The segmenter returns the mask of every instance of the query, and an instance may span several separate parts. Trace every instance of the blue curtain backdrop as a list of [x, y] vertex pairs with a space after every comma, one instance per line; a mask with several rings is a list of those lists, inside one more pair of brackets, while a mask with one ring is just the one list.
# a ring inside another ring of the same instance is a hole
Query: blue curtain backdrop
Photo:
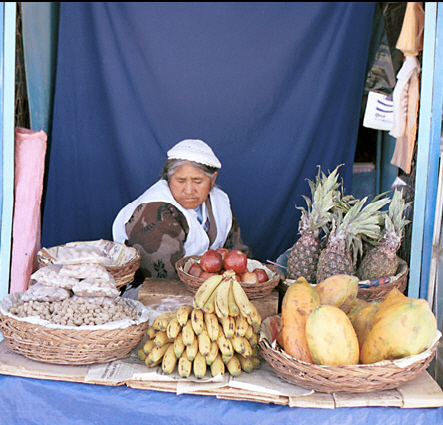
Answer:
[[47, 247], [80, 240], [111, 239], [111, 226], [117, 211], [156, 181], [170, 147], [184, 138], [201, 138], [211, 145], [223, 164], [217, 183], [230, 195], [234, 211], [240, 222], [244, 241], [252, 247], [255, 258], [264, 261], [275, 258], [293, 244], [298, 236], [299, 212], [294, 205], [305, 205], [302, 195], [310, 195], [307, 179], [314, 179], [320, 165], [325, 173], [340, 164], [345, 190], [349, 195], [374, 7], [374, 3], [341, 2], [337, 3], [202, 2], [153, 3], [93, 2], [89, 3], [61, 2], [60, 23], [52, 137], [43, 219], [42, 244]]

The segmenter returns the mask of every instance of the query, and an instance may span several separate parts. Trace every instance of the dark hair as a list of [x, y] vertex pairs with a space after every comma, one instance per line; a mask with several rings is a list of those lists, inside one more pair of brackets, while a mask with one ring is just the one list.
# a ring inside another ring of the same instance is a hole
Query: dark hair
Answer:
[[201, 171], [205, 174], [213, 181], [214, 178], [218, 168], [205, 165], [200, 163], [187, 160], [179, 159], [168, 159], [165, 163], [162, 171], [160, 177], [168, 182], [170, 181], [170, 177], [183, 165], [187, 163], [195, 167]]

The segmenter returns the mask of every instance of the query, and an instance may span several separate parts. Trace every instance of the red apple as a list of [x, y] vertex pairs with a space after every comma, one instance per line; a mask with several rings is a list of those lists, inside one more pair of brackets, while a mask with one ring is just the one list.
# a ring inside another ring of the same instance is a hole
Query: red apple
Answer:
[[253, 271], [258, 277], [260, 283], [266, 282], [270, 279], [269, 278], [266, 272], [263, 268], [255, 268]]
[[247, 258], [246, 254], [239, 250], [231, 250], [227, 255], [224, 262], [224, 266], [225, 270], [232, 270], [239, 275], [243, 274], [246, 270], [247, 264]]
[[221, 254], [215, 251], [216, 250], [209, 249], [201, 256], [200, 260], [200, 264], [203, 270], [207, 272], [219, 272], [222, 267], [222, 263], [223, 263]]
[[259, 283], [259, 278], [257, 274], [253, 272], [247, 271], [245, 271], [241, 276], [241, 282], [246, 283]]
[[199, 263], [194, 263], [189, 267], [188, 271], [188, 275], [189, 274], [196, 277], [200, 277], [201, 273], [202, 275], [203, 270]]
[[211, 272], [203, 271], [199, 277], [206, 280], [207, 279], [210, 277], [219, 274], [216, 272]]
[[229, 253], [229, 249], [222, 247], [218, 247], [220, 248], [216, 248], [216, 251], [220, 253], [222, 257], [222, 258], [223, 263], [225, 259], [227, 254]]

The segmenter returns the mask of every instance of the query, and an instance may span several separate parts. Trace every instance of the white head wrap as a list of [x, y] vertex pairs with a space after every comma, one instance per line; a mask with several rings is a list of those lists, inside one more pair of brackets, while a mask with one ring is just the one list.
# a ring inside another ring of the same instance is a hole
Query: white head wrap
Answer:
[[187, 160], [203, 164], [208, 166], [217, 168], [221, 168], [221, 163], [215, 155], [213, 151], [206, 143], [201, 140], [195, 139], [187, 139], [178, 143], [167, 152], [168, 159], [180, 159]]

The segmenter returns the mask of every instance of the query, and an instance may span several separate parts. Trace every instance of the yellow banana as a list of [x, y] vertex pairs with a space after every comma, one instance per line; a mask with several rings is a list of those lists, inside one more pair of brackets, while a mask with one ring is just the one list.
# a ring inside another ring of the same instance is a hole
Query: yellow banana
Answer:
[[236, 279], [232, 279], [232, 285], [234, 297], [236, 303], [240, 311], [244, 316], [248, 317], [252, 315], [253, 311], [251, 305], [252, 304], [243, 289], [240, 284]]
[[235, 324], [235, 320], [232, 316], [228, 316], [224, 318], [220, 318], [220, 322], [222, 326], [225, 337], [228, 339], [232, 338], [235, 334], [235, 328], [236, 328]]
[[203, 331], [204, 325], [204, 321], [203, 310], [198, 309], [194, 308], [191, 314], [191, 323], [195, 334], [198, 335]]
[[193, 361], [193, 372], [195, 376], [199, 379], [203, 378], [206, 374], [207, 366], [206, 362], [206, 358], [199, 352], [198, 351]]
[[182, 328], [182, 335], [183, 343], [184, 343], [186, 347], [192, 345], [195, 338], [195, 334], [192, 325], [191, 319], [188, 319], [188, 321], [186, 325]]
[[210, 296], [206, 303], [205, 303], [203, 307], [203, 311], [207, 313], [214, 313], [215, 309], [215, 298], [217, 291], [215, 290]]
[[252, 357], [259, 357], [260, 355], [260, 351], [258, 345], [257, 345], [253, 347], [252, 348]]
[[242, 337], [234, 336], [231, 340], [231, 341], [234, 351], [240, 354], [245, 355], [246, 351], [246, 342], [247, 342], [246, 338]]
[[219, 324], [217, 316], [213, 313], [204, 313], [204, 318], [206, 329], [211, 340], [212, 341], [216, 341], [219, 333]]
[[154, 329], [152, 325], [150, 326], [149, 326], [146, 332], [146, 334], [148, 338], [149, 339], [153, 339], [155, 337], [155, 333], [158, 331]]
[[216, 308], [215, 310], [216, 314], [218, 313], [221, 317], [226, 318], [229, 314], [229, 303], [228, 305], [229, 292], [231, 284], [231, 278], [226, 278], [221, 281], [218, 287], [215, 297], [215, 304]]
[[186, 352], [187, 356], [190, 361], [193, 361], [199, 351], [199, 347], [198, 340], [196, 337], [193, 341], [192, 345], [186, 347]]
[[214, 312], [218, 318], [223, 317], [223, 313], [220, 310], [216, 302], [214, 302]]
[[174, 344], [173, 342], [174, 348], [174, 352], [177, 358], [180, 358], [182, 354], [185, 349], [185, 343], [184, 345], [182, 334], [180, 333], [174, 340]]
[[161, 314], [155, 318], [152, 324], [152, 327], [157, 331], [165, 331], [169, 322], [176, 314], [176, 312], [168, 312]]
[[202, 309], [214, 290], [216, 289], [222, 280], [223, 276], [221, 275], [213, 275], [204, 281], [202, 285], [199, 287], [194, 296], [193, 301], [196, 308]]
[[244, 336], [249, 340], [249, 339], [254, 332], [253, 326], [248, 323], [248, 326]]
[[143, 351], [147, 354], [155, 347], [155, 343], [154, 339], [153, 339], [146, 341], [143, 347]]
[[250, 316], [247, 317], [248, 322], [252, 325], [255, 331], [258, 332], [260, 329], [261, 324], [262, 320], [261, 316], [253, 303], [250, 303], [252, 312]]
[[234, 355], [234, 352], [232, 352], [232, 353], [228, 355], [223, 355], [225, 354], [219, 353], [221, 354], [221, 358], [224, 364], [226, 365], [231, 359]]
[[233, 292], [232, 283], [231, 285], [228, 296], [228, 301], [229, 315], [234, 317], [238, 316], [240, 312], [237, 304], [235, 301], [234, 295]]
[[227, 339], [222, 331], [220, 331], [217, 339], [217, 343], [219, 347], [219, 349], [222, 354], [223, 355], [228, 357], [232, 355], [234, 351], [231, 341]]
[[225, 365], [222, 360], [220, 355], [218, 352], [218, 354], [210, 366], [212, 376], [214, 377], [218, 375], [218, 374], [222, 374], [222, 376], [225, 372]]
[[261, 368], [261, 361], [259, 357], [257, 356], [251, 356], [251, 360], [253, 363], [254, 369], [256, 370]]
[[175, 345], [171, 344], [164, 354], [162, 360], [162, 371], [167, 374], [171, 374], [174, 370], [178, 359], [177, 358], [174, 351], [174, 346]]
[[246, 338], [250, 344], [252, 348], [253, 348], [257, 347], [258, 343], [258, 335], [256, 333], [252, 333], [249, 337], [250, 338]]
[[145, 360], [145, 363], [147, 367], [153, 367], [161, 363], [162, 361], [163, 356], [166, 351], [172, 344], [171, 342], [159, 347], [157, 346], [156, 346], [150, 351]]
[[178, 322], [182, 327], [186, 325], [189, 316], [193, 309], [192, 305], [183, 304], [178, 307], [176, 317]]
[[245, 317], [241, 314], [240, 314], [235, 317], [235, 335], [238, 336], [245, 336], [249, 326], [250, 326]]
[[155, 345], [159, 347], [164, 345], [165, 344], [172, 341], [168, 336], [166, 332], [167, 331], [158, 331], [154, 339], [154, 341]]
[[137, 355], [139, 359], [143, 362], [144, 362], [146, 358], [146, 354], [143, 349], [144, 348], [140, 348], [137, 352]]
[[234, 354], [231, 359], [230, 359], [226, 365], [227, 368], [230, 375], [235, 377], [240, 375], [241, 373], [241, 364], [236, 354]]
[[244, 347], [245, 351], [243, 354], [245, 357], [249, 358], [253, 356], [254, 350], [252, 346], [249, 341], [245, 338], [243, 336], [244, 340]]
[[208, 355], [206, 357], [206, 361], [207, 365], [211, 365], [219, 353], [219, 350], [218, 345], [216, 341], [212, 341]]
[[180, 333], [182, 328], [178, 321], [177, 317], [174, 317], [168, 324], [166, 331], [167, 334], [170, 339], [175, 339], [179, 333]]
[[204, 357], [208, 357], [211, 347], [211, 341], [207, 332], [205, 328], [198, 336], [197, 340], [198, 338], [199, 351]]
[[239, 359], [242, 371], [249, 373], [253, 371], [254, 369], [254, 364], [251, 358], [244, 357], [243, 355], [237, 353], [236, 355], [238, 358]]
[[190, 375], [192, 371], [192, 361], [188, 359], [186, 352], [187, 351], [184, 351], [178, 362], [178, 372], [180, 376], [181, 377], [188, 378]]

